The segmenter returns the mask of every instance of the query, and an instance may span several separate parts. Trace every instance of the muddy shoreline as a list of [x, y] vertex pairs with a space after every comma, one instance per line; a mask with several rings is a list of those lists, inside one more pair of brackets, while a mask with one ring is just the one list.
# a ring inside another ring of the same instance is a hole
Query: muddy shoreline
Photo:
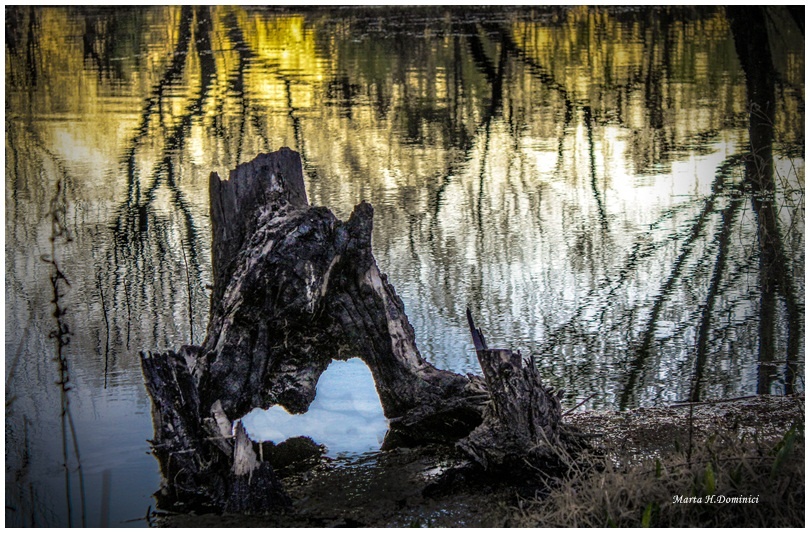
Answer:
[[[471, 473], [465, 464], [466, 460], [450, 446], [427, 446], [419, 448], [370, 453], [350, 459], [323, 461], [313, 469], [287, 477], [284, 482], [293, 502], [292, 509], [282, 514], [258, 516], [226, 515], [154, 514], [152, 524], [162, 527], [402, 527], [415, 526], [454, 527], [506, 527], [525, 524], [518, 517], [526, 501], [542, 499], [549, 489], [541, 483], [499, 479], [484, 479]], [[622, 412], [591, 411], [569, 414], [564, 421], [583, 433], [590, 434], [593, 445], [617, 461], [630, 464], [677, 452], [692, 444], [695, 448], [716, 434], [756, 435], [760, 442], [777, 441], [795, 424], [804, 422], [804, 395], [787, 397], [761, 396], [724, 401], [655, 408], [643, 408]], [[803, 433], [800, 459], [803, 463]]]

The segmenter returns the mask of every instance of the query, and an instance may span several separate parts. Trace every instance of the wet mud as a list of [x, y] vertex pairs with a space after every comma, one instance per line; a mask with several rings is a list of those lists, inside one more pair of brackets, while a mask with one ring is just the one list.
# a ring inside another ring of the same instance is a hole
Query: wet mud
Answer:
[[[291, 474], [283, 480], [294, 505], [285, 513], [257, 516], [227, 515], [157, 514], [152, 524], [163, 527], [508, 527], [513, 524], [510, 519], [523, 500], [540, 496], [548, 489], [540, 480], [483, 478], [450, 446], [426, 446], [418, 448], [369, 453], [355, 457], [324, 460], [308, 471]], [[728, 401], [638, 409], [622, 412], [591, 411], [568, 415], [565, 421], [582, 433], [589, 435], [593, 447], [607, 449], [627, 460], [641, 460], [687, 446], [690, 441], [702, 442], [713, 434], [725, 432], [756, 434], [763, 439], [783, 434], [795, 423], [804, 421], [804, 395], [787, 397], [760, 396]]]

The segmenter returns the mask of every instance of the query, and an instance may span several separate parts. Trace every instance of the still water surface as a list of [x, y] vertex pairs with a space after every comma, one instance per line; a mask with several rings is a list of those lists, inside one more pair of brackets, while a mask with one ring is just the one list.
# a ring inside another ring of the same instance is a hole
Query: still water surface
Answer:
[[[493, 346], [509, 346], [536, 356], [545, 380], [568, 391], [563, 406], [612, 409], [760, 393], [790, 393], [804, 389], [804, 36], [785, 8], [740, 26], [722, 9], [604, 9], [503, 10], [372, 8], [268, 11], [241, 7], [142, 7], [137, 9], [6, 7], [5, 255], [6, 259], [6, 525], [93, 525], [141, 525], [159, 481], [157, 464], [148, 453], [152, 418], [139, 367], [138, 351], [169, 349], [204, 339], [211, 278], [207, 180], [263, 153], [286, 145], [302, 153], [309, 199], [345, 218], [362, 199], [375, 206], [374, 254], [402, 298], [424, 357], [455, 372], [479, 372], [463, 312], [469, 305]], [[772, 72], [763, 82], [748, 66], [759, 58]], [[70, 421], [75, 431], [85, 488], [81, 484]], [[751, 53], [742, 43], [766, 42]], [[63, 449], [68, 449], [69, 479], [65, 475]], [[66, 395], [56, 382], [68, 378]], [[70, 417], [59, 416], [67, 400]]]

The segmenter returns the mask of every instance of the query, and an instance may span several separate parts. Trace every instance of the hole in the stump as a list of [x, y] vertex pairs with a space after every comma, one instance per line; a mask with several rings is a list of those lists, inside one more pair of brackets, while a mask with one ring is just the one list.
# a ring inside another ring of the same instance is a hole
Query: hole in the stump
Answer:
[[253, 441], [272, 441], [277, 444], [291, 437], [308, 436], [318, 443], [326, 446], [329, 457], [379, 450], [388, 429], [388, 422], [384, 415], [371, 372], [364, 362], [355, 357], [347, 361], [333, 361], [319, 379], [316, 389], [316, 397], [306, 413], [292, 416], [283, 407], [276, 405], [267, 410], [256, 408], [242, 418], [243, 425]]

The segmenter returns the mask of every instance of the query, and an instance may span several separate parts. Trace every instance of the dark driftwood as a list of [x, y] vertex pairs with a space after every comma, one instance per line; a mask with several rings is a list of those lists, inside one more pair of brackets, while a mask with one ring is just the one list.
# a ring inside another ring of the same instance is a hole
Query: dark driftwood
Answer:
[[469, 436], [459, 441], [457, 445], [487, 470], [525, 470], [527, 466], [534, 467], [550, 462], [565, 462], [563, 448], [560, 441], [560, 425], [562, 414], [560, 400], [563, 391], [557, 392], [543, 385], [537, 367], [531, 358], [523, 360], [520, 353], [504, 349], [489, 349], [482, 333], [475, 325], [471, 313], [468, 308], [467, 316], [478, 359], [484, 375], [490, 399], [483, 421]]
[[[486, 355], [497, 350], [478, 349], [486, 377], [464, 376], [436, 368], [421, 357], [401, 300], [377, 266], [371, 247], [373, 208], [365, 201], [359, 204], [346, 222], [338, 220], [327, 208], [308, 205], [299, 155], [286, 148], [237, 167], [224, 182], [214, 172], [210, 179], [213, 266], [214, 282], [207, 335], [201, 347], [183, 347], [178, 353], [144, 354], [142, 363], [147, 389], [152, 397], [155, 429], [154, 451], [163, 472], [162, 506], [209, 506], [226, 511], [261, 512], [290, 503], [273, 469], [248, 439], [238, 420], [255, 407], [283, 406], [291, 413], [304, 413], [314, 399], [317, 381], [332, 359], [361, 358], [371, 369], [385, 414], [391, 426], [386, 445], [462, 441], [462, 448], [484, 466], [507, 465], [482, 448], [502, 441], [495, 433], [505, 424], [529, 423], [527, 441], [518, 430], [507, 432], [507, 456], [512, 458], [519, 444], [538, 441], [538, 427], [553, 444], [559, 416], [559, 403], [547, 403], [535, 369], [522, 368], [523, 381], [497, 377], [505, 363]], [[491, 390], [492, 401], [484, 419], [486, 389]], [[516, 393], [519, 401], [510, 408], [508, 396]]]

